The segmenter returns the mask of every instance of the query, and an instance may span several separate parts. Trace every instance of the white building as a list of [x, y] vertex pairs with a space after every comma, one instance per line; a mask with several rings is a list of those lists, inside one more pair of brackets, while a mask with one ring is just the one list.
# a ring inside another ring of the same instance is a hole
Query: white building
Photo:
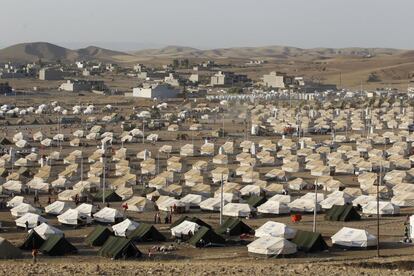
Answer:
[[272, 72], [266, 75], [263, 75], [263, 82], [266, 87], [275, 88], [285, 88], [284, 76], [282, 75], [278, 75], [277, 72]]
[[169, 76], [168, 76], [164, 78], [164, 82], [174, 87], [179, 87], [180, 83], [179, 85], [179, 80], [173, 75], [175, 74], [170, 73]]
[[176, 90], [170, 86], [165, 84], [160, 84], [156, 85], [157, 84], [153, 85], [135, 88], [133, 90], [132, 97], [151, 98], [163, 99], [168, 98], [175, 98], [179, 95], [179, 90]]

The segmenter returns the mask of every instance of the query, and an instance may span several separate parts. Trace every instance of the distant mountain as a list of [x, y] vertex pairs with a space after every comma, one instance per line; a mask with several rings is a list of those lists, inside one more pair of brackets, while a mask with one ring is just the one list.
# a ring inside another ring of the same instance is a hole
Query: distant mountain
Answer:
[[304, 49], [295, 47], [279, 46], [251, 47], [219, 48], [220, 49], [202, 50], [188, 47], [176, 46], [169, 46], [164, 48], [158, 49], [143, 50], [133, 53], [134, 55], [142, 57], [168, 57], [172, 58], [176, 57], [201, 58], [209, 58], [213, 59], [220, 58], [243, 58], [247, 59], [258, 58], [274, 58], [278, 59], [301, 58], [327, 58], [341, 56], [359, 56], [386, 55], [391, 55], [404, 52], [403, 50], [380, 48], [340, 48], [336, 49], [332, 48], [322, 48]]
[[106, 61], [108, 62], [115, 61], [119, 58], [123, 58], [130, 55], [126, 53], [91, 46], [86, 48], [75, 50], [69, 49], [49, 43], [43, 42], [36, 42], [34, 43], [27, 43], [17, 44], [0, 50], [0, 62], [12, 61], [21, 62], [32, 62], [41, 59], [44, 61], [53, 61], [60, 60], [64, 62], [72, 62], [78, 60], [89, 60]]

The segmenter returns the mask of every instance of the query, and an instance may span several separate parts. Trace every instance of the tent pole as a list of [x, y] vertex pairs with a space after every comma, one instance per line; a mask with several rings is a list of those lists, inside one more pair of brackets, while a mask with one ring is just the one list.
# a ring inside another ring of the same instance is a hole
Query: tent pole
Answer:
[[316, 178], [315, 185], [315, 202], [314, 206], [313, 223], [313, 232], [316, 232], [316, 223], [317, 207], [317, 184], [318, 180]]

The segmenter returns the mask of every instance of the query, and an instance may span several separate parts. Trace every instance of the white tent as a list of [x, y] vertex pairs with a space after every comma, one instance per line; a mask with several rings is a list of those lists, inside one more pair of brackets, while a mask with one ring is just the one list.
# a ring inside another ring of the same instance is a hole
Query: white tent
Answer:
[[78, 210], [74, 209], [70, 209], [68, 210], [62, 214], [57, 216], [58, 221], [62, 224], [69, 225], [88, 224], [90, 224], [92, 221], [91, 217], [80, 213]]
[[287, 204], [291, 202], [291, 196], [289, 195], [283, 195], [277, 194], [268, 199], [268, 201], [277, 201], [282, 203], [286, 203]]
[[70, 202], [56, 201], [45, 207], [45, 211], [47, 214], [58, 215], [62, 214], [63, 213], [67, 210], [74, 206]]
[[353, 198], [349, 196], [343, 196], [347, 194], [340, 192], [338, 193], [342, 193], [345, 194], [341, 196], [340, 194], [332, 195], [328, 195], [328, 197], [320, 202], [321, 207], [324, 209], [331, 209], [334, 205], [338, 205], [342, 206], [344, 205], [352, 202]]
[[21, 181], [15, 180], [9, 180], [1, 186], [5, 190], [10, 192], [21, 193], [25, 186], [26, 185], [23, 185]]
[[[169, 211], [175, 206], [178, 207], [183, 207], [186, 209], [190, 208], [187, 206], [179, 200], [176, 199], [172, 197], [164, 197], [166, 198], [162, 198], [158, 199], [156, 203], [159, 209], [159, 210], [168, 212]], [[161, 199], [163, 200], [160, 200]]]
[[113, 208], [106, 207], [104, 208], [93, 215], [94, 219], [95, 220], [104, 223], [115, 223], [117, 220], [122, 218], [123, 216], [119, 211]]
[[290, 208], [288, 207], [286, 203], [284, 203], [277, 201], [272, 201], [270, 200], [257, 207], [257, 209], [258, 213], [265, 214], [286, 214], [290, 212]]
[[375, 196], [367, 195], [361, 195], [357, 197], [352, 201], [353, 206], [358, 206], [358, 205], [362, 206], [368, 203], [369, 202], [377, 200]]
[[[400, 207], [410, 207], [414, 206], [414, 193], [412, 192], [406, 192], [408, 193], [399, 194], [392, 197], [391, 202], [392, 203]], [[410, 185], [412, 185], [411, 183]]]
[[249, 253], [270, 256], [289, 255], [297, 252], [297, 246], [293, 243], [283, 238], [277, 237], [262, 237], [258, 239], [247, 245]]
[[22, 203], [18, 205], [10, 210], [13, 217], [20, 217], [26, 214], [27, 213], [40, 214], [40, 210], [39, 210], [35, 208], [29, 204], [25, 203]]
[[260, 238], [261, 237], [269, 236], [274, 237], [279, 237], [287, 239], [292, 239], [295, 237], [297, 230], [289, 227], [286, 225], [282, 223], [272, 221], [268, 221], [260, 227], [259, 228], [255, 230], [255, 236]]
[[[392, 215], [399, 214], [400, 212], [400, 208], [390, 202], [380, 201], [379, 204], [379, 214], [382, 215]], [[370, 214], [374, 215], [377, 214], [377, 202], [375, 201], [371, 201], [362, 207], [363, 214]]]
[[196, 223], [188, 221], [184, 220], [186, 221], [184, 221], [178, 225], [172, 228], [171, 227], [171, 232], [172, 236], [177, 237], [188, 236], [190, 232], [193, 234], [201, 227]]
[[39, 215], [37, 214], [30, 213], [26, 213], [26, 214], [15, 220], [16, 226], [25, 228], [27, 223], [28, 228], [34, 228], [42, 223], [47, 222], [47, 220]]
[[248, 204], [244, 203], [229, 203], [225, 205], [223, 209], [223, 215], [227, 216], [236, 217], [248, 217], [251, 213], [254, 210]]
[[112, 226], [112, 230], [113, 230], [116, 236], [120, 236], [125, 237], [130, 233], [136, 229], [139, 225], [139, 223], [131, 220], [129, 219], [125, 219], [125, 220], [119, 223]]
[[261, 194], [262, 190], [262, 188], [260, 186], [251, 184], [243, 187], [240, 191], [241, 196], [246, 196], [255, 195], [259, 196]]
[[[289, 208], [290, 206], [291, 212], [314, 212], [315, 206], [315, 200], [313, 199], [308, 199], [299, 198], [288, 204]], [[316, 204], [316, 211], [320, 211], [321, 207], [320, 204]]]
[[[200, 203], [200, 207], [202, 210], [211, 211], [220, 211], [221, 198], [220, 197], [216, 197], [214, 198], [208, 198]], [[223, 198], [223, 205], [227, 204], [229, 202]]]
[[54, 235], [64, 236], [64, 232], [63, 231], [44, 222], [43, 223], [38, 226], [37, 226], [31, 230], [29, 230], [29, 233], [31, 233], [31, 231], [35, 231], [42, 239], [46, 240], [49, 236]]
[[7, 207], [12, 208], [17, 206], [25, 201], [24, 197], [22, 196], [16, 196], [11, 199], [11, 200], [7, 202]]
[[154, 210], [154, 203], [148, 199], [144, 197], [136, 196], [134, 196], [128, 200], [124, 202], [128, 207], [128, 211], [130, 211], [141, 212]]
[[200, 207], [200, 203], [205, 199], [203, 196], [195, 194], [187, 194], [187, 195], [180, 199], [180, 203], [181, 202], [190, 208], [193, 207]]
[[74, 209], [76, 210], [82, 215], [92, 217], [92, 213], [93, 215], [96, 211], [96, 206], [95, 206], [91, 204], [83, 203], [79, 205]]
[[368, 233], [366, 230], [344, 227], [331, 237], [332, 243], [333, 245], [337, 245], [345, 247], [351, 247], [364, 248], [373, 246], [377, 245], [377, 237]]

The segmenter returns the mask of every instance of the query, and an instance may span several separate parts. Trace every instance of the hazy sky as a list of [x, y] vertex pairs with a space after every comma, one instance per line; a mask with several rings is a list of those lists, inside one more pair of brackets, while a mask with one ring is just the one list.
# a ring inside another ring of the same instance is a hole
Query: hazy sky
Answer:
[[179, 45], [206, 48], [242, 46], [286, 45], [308, 48], [315, 47], [347, 47], [351, 46], [372, 47], [389, 47], [414, 49], [414, 37], [412, 33], [414, 4], [414, 0], [227, 0], [38, 0], [0, 0], [0, 48], [22, 42], [45, 41], [72, 47], [85, 46], [92, 43], [101, 46], [110, 46], [121, 49], [170, 45]]

